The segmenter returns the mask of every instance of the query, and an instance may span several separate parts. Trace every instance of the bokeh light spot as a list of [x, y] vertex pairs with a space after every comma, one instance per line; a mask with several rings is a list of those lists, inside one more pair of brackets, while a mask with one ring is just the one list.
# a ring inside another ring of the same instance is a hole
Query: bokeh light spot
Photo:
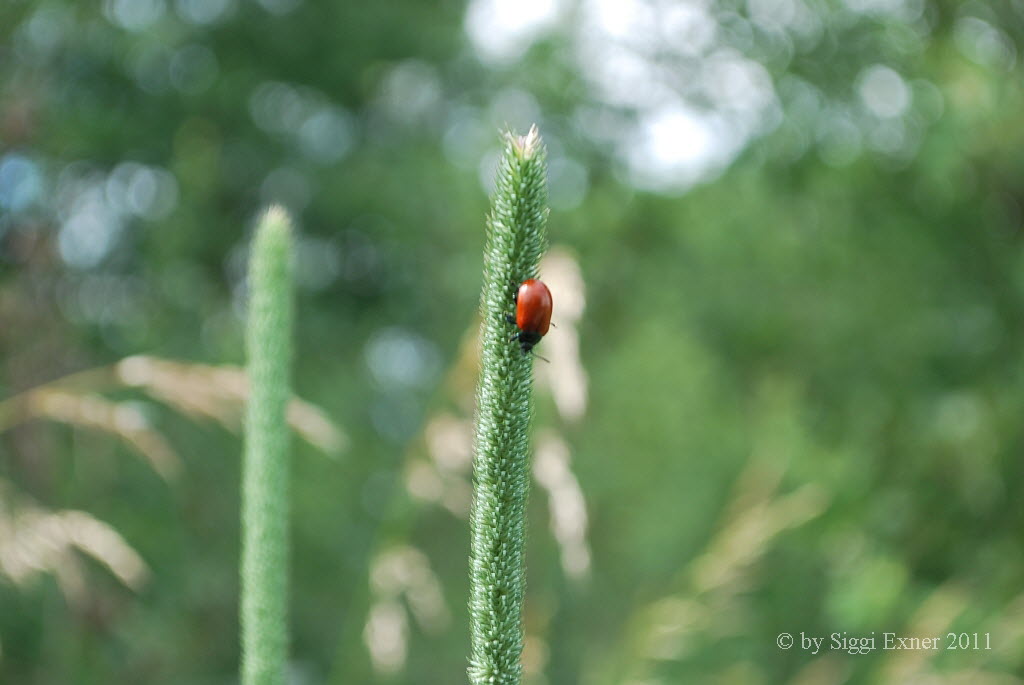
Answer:
[[310, 159], [325, 164], [336, 162], [344, 157], [353, 146], [354, 126], [352, 116], [338, 106], [324, 106], [312, 113], [302, 124], [298, 131], [298, 137], [301, 150]]
[[911, 92], [904, 80], [897, 72], [885, 66], [875, 65], [864, 70], [859, 79], [858, 92], [865, 106], [878, 117], [887, 118], [901, 116], [908, 108], [911, 101]]
[[106, 0], [104, 7], [105, 14], [110, 21], [116, 25], [127, 30], [135, 32], [145, 30], [161, 19], [167, 9], [164, 0]]
[[176, 0], [176, 11], [185, 20], [195, 24], [206, 25], [214, 23], [226, 15], [230, 10], [234, 10], [234, 0]]
[[473, 0], [466, 11], [465, 28], [479, 56], [487, 61], [502, 62], [511, 61], [523, 55], [535, 38], [544, 30], [553, 24], [558, 14], [559, 6], [557, 0]]
[[43, 187], [42, 175], [38, 165], [28, 158], [16, 153], [10, 153], [0, 158], [0, 207], [13, 212], [19, 212], [29, 208], [40, 197]]

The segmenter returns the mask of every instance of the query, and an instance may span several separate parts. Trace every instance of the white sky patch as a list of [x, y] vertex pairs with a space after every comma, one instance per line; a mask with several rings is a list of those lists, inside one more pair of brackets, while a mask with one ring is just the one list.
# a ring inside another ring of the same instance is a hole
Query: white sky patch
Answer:
[[605, 36], [624, 41], [634, 41], [643, 36], [651, 36], [657, 29], [658, 17], [653, 7], [644, 0], [592, 0], [585, 4], [585, 13], [596, 25], [596, 29]]
[[736, 51], [717, 46], [718, 25], [704, 0], [658, 4], [647, 0], [584, 0], [581, 25], [577, 39], [577, 54], [581, 72], [594, 86], [597, 96], [611, 106], [631, 110], [637, 121], [618, 137], [618, 148], [633, 183], [643, 188], [677, 193], [720, 172], [751, 139], [768, 128], [778, 117], [778, 103], [770, 74], [759, 64]]
[[652, 190], [665, 190], [675, 187], [685, 187], [702, 180], [724, 162], [729, 147], [722, 138], [720, 124], [713, 115], [701, 113], [679, 102], [644, 114], [624, 146], [624, 152], [631, 179], [637, 186]]
[[[781, 112], [771, 76], [759, 63], [719, 43], [720, 28], [709, 0], [580, 0], [576, 22], [566, 26], [580, 74], [590, 84], [598, 103], [582, 106], [575, 119], [582, 132], [604, 145], [612, 145], [637, 187], [677, 193], [720, 172], [751, 140], [778, 124]], [[466, 29], [482, 60], [491, 62], [517, 58], [561, 17], [561, 0], [527, 0], [525, 4], [507, 0], [473, 0], [466, 14]], [[762, 19], [793, 29], [808, 12], [803, 0], [748, 0]], [[566, 173], [565, 206], [573, 206], [585, 191], [580, 174]], [[487, 155], [479, 166], [482, 184], [488, 188], [495, 160]], [[490, 118], [516, 118], [517, 113], [503, 114], [507, 104], [496, 98]]]
[[702, 3], [692, 2], [669, 6], [665, 9], [659, 18], [658, 27], [662, 41], [674, 45], [679, 53], [688, 56], [697, 56], [702, 54], [713, 45], [717, 32], [717, 24]]
[[582, 73], [594, 84], [597, 96], [609, 104], [637, 108], [657, 106], [674, 96], [674, 92], [659, 77], [657, 65], [625, 46], [605, 42], [597, 36], [584, 36], [581, 41], [578, 52], [578, 60]]
[[521, 57], [535, 39], [554, 24], [559, 12], [559, 0], [473, 0], [468, 7], [465, 20], [465, 28], [480, 57], [486, 61], [495, 62], [509, 62]]
[[703, 75], [704, 90], [718, 107], [722, 109], [759, 114], [772, 104], [775, 98], [771, 77], [761, 65], [732, 51], [722, 51], [707, 60]]

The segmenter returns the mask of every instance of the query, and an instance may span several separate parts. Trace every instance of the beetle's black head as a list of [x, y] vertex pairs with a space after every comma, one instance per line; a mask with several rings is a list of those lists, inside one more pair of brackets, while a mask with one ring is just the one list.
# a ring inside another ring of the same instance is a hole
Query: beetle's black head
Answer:
[[539, 343], [542, 337], [539, 333], [523, 331], [518, 334], [518, 338], [521, 350], [525, 353], [529, 353], [535, 345]]

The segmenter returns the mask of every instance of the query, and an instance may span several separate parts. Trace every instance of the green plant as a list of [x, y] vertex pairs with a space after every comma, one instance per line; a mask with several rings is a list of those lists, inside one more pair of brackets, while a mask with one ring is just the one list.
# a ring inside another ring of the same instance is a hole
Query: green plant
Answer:
[[474, 495], [471, 516], [471, 593], [470, 602], [472, 651], [468, 677], [474, 685], [517, 683], [521, 682], [522, 611], [525, 583], [523, 543], [529, 479], [528, 432], [532, 409], [533, 359], [509, 339], [515, 329], [505, 319], [512, 310], [515, 290], [524, 279], [537, 277], [539, 259], [546, 247], [546, 175], [545, 152], [536, 126], [525, 137], [507, 135], [505, 149], [498, 170], [496, 189], [488, 221], [482, 301], [482, 337], [481, 374], [478, 388], [474, 462]]
[[287, 589], [289, 460], [286, 409], [290, 396], [289, 369], [291, 354], [292, 301], [292, 251], [290, 222], [282, 208], [271, 207], [259, 221], [253, 242], [249, 272], [250, 295], [246, 341], [250, 394], [246, 415], [242, 489], [241, 629], [242, 635], [242, 685], [282, 685], [287, 655]]

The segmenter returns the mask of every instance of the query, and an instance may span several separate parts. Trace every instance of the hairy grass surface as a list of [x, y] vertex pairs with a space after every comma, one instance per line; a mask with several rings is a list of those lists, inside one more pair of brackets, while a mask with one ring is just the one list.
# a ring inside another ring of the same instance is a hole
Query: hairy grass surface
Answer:
[[529, 456], [528, 433], [532, 408], [533, 358], [510, 339], [517, 329], [505, 319], [514, 307], [514, 294], [521, 281], [537, 276], [539, 260], [547, 245], [546, 230], [547, 207], [545, 152], [536, 126], [524, 137], [508, 134], [489, 217], [482, 298], [482, 369], [478, 388], [474, 464], [474, 495], [471, 516], [471, 614], [472, 646], [469, 680], [475, 685], [515, 684], [521, 681], [522, 607], [525, 588], [524, 551], [525, 511], [529, 482]]
[[291, 394], [289, 372], [291, 357], [292, 304], [292, 240], [289, 219], [281, 208], [271, 207], [260, 220], [252, 246], [249, 273], [250, 294], [246, 340], [248, 370], [251, 387], [246, 416], [242, 485], [242, 546], [241, 577], [242, 685], [284, 685], [287, 654], [288, 546], [289, 483], [288, 430], [285, 411]]

